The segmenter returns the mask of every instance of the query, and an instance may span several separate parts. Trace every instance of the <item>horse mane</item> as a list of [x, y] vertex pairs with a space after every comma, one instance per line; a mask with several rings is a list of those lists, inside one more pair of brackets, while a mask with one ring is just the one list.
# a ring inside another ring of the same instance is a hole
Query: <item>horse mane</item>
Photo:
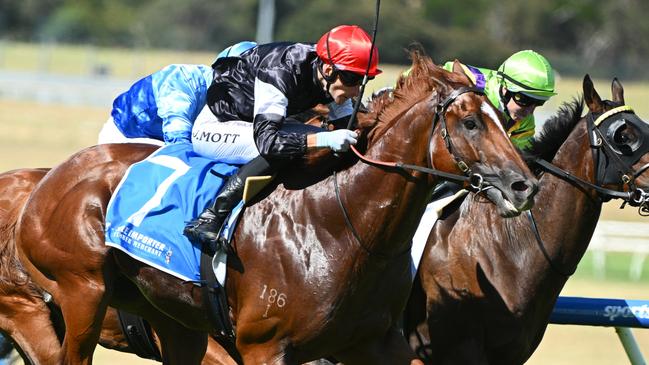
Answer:
[[15, 243], [14, 239], [16, 222], [12, 222], [10, 223], [0, 225], [0, 295], [2, 292], [2, 287], [6, 285], [10, 286], [21, 285], [28, 285], [29, 281], [22, 266], [17, 258]]
[[[461, 85], [468, 86], [468, 80], [463, 76], [446, 70], [434, 64], [433, 60], [425, 54], [422, 47], [414, 44], [409, 51], [409, 55], [412, 61], [412, 65], [407, 75], [403, 74], [397, 79], [396, 87], [390, 91], [383, 90], [378, 93], [372, 95], [364, 111], [357, 114], [357, 127], [361, 132], [356, 148], [363, 153], [395, 124], [398, 119], [407, 112], [416, 104], [429, 96], [436, 99], [438, 103], [455, 88]], [[333, 158], [334, 154], [327, 150], [310, 152], [302, 162], [302, 168], [318, 171], [317, 173], [309, 171], [308, 175], [316, 175], [322, 178], [330, 175], [332, 171], [340, 171], [353, 165], [359, 160], [352, 154], [346, 154], [341, 158]]]
[[359, 127], [367, 133], [368, 143], [370, 144], [383, 134], [404, 114], [413, 106], [429, 95], [434, 92], [438, 102], [441, 97], [448, 94], [458, 84], [467, 84], [462, 76], [448, 71], [434, 64], [431, 58], [425, 54], [422, 47], [415, 45], [409, 50], [409, 55], [412, 60], [412, 65], [407, 75], [401, 74], [397, 81], [396, 86], [392, 92], [384, 92], [373, 95], [368, 104], [369, 113], [359, 116]]
[[552, 160], [561, 146], [566, 140], [579, 121], [581, 120], [584, 109], [584, 102], [583, 97], [575, 97], [572, 101], [563, 103], [559, 108], [556, 114], [546, 121], [540, 133], [531, 140], [531, 146], [525, 153], [526, 160], [532, 159], [536, 157], [548, 161]]

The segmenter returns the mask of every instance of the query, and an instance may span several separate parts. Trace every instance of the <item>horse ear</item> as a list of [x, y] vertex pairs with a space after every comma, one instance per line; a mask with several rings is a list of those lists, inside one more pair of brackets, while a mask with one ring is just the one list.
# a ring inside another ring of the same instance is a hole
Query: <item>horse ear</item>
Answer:
[[625, 104], [624, 99], [624, 92], [622, 84], [621, 84], [617, 78], [614, 78], [612, 82], [611, 88], [613, 100], [615, 102], [617, 102], [623, 105]]
[[460, 62], [458, 61], [460, 60], [455, 59], [453, 63], [453, 66], [452, 71], [457, 74], [461, 75], [463, 80], [471, 87], [475, 86], [473, 82], [466, 74], [463, 67], [462, 67]]
[[591, 112], [595, 113], [599, 113], [603, 112], [603, 105], [602, 101], [600, 97], [594, 88], [593, 82], [588, 74], [586, 74], [583, 81], [583, 88], [584, 98], [588, 107]]

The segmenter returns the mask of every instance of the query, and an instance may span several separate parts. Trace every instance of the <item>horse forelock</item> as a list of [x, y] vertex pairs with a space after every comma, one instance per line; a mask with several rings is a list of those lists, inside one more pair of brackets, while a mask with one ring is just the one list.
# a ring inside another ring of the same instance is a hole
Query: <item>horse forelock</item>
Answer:
[[584, 102], [583, 97], [575, 97], [572, 101], [563, 103], [555, 115], [546, 121], [540, 133], [532, 139], [531, 146], [526, 153], [527, 157], [534, 157], [543, 159], [547, 161], [552, 161], [557, 152], [582, 118], [584, 107]]
[[419, 50], [409, 52], [413, 62], [410, 71], [407, 75], [401, 75], [397, 81], [397, 85], [392, 93], [383, 93], [372, 98], [369, 105], [370, 112], [359, 122], [359, 126], [367, 132], [369, 146], [394, 125], [396, 121], [415, 105], [431, 94], [436, 93], [438, 103], [442, 95], [446, 95], [459, 84], [464, 85], [462, 78], [434, 64], [431, 58], [425, 55]]

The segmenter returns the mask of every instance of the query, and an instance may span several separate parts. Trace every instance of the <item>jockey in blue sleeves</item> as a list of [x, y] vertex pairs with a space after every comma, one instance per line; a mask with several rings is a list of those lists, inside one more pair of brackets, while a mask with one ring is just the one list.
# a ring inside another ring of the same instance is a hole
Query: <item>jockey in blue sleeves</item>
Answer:
[[[177, 143], [191, 143], [192, 127], [197, 117], [206, 104], [207, 91], [213, 80], [213, 71], [211, 67], [204, 65], [172, 64], [138, 81], [127, 91], [118, 96], [114, 101], [111, 116], [100, 131], [98, 139], [99, 143], [110, 143], [139, 142], [159, 145]], [[255, 46], [255, 42], [241, 42], [227, 48], [216, 57], [232, 57], [244, 52]]]

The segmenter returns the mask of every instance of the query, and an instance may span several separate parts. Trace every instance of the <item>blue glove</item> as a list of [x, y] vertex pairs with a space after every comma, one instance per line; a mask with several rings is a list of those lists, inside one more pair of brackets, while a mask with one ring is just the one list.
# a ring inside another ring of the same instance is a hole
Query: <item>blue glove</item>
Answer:
[[327, 147], [331, 149], [335, 152], [343, 152], [348, 150], [350, 145], [356, 144], [357, 140], [357, 133], [353, 131], [346, 129], [341, 129], [328, 132], [324, 132], [316, 133], [316, 147]]

